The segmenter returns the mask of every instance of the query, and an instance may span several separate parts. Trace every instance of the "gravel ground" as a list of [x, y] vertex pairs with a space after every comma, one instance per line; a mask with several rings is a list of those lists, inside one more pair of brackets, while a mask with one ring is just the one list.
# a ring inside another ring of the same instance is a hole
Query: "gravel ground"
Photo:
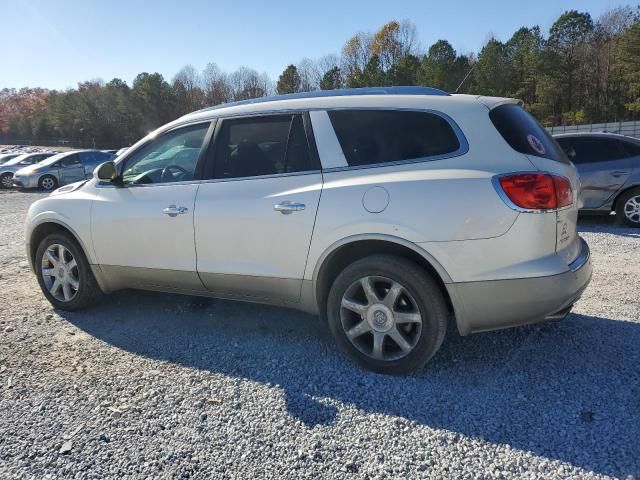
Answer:
[[53, 310], [41, 294], [23, 252], [23, 220], [29, 204], [42, 196], [37, 193], [1, 192], [0, 199], [0, 478], [327, 478], [640, 478], [640, 294], [640, 231], [616, 227], [610, 219], [583, 219], [580, 229], [592, 248], [595, 272], [591, 286], [566, 321], [466, 337], [452, 335], [423, 373], [397, 379], [360, 370], [338, 353], [325, 327], [315, 317], [278, 308], [133, 291], [114, 293], [103, 306], [75, 314]]

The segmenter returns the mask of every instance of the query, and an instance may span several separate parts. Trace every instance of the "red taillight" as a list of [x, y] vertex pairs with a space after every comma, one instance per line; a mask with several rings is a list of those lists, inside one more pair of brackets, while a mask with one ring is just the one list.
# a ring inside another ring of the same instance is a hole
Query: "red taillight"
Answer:
[[544, 210], [561, 208], [572, 204], [573, 196], [570, 181], [564, 177], [553, 175], [546, 173], [520, 173], [518, 174], [506, 175], [499, 178], [500, 186], [510, 201], [518, 207], [529, 210]]
[[561, 176], [552, 175], [553, 180], [556, 194], [557, 204], [557, 208], [560, 208], [571, 205], [573, 202], [573, 194], [571, 185], [570, 181], [566, 178]]

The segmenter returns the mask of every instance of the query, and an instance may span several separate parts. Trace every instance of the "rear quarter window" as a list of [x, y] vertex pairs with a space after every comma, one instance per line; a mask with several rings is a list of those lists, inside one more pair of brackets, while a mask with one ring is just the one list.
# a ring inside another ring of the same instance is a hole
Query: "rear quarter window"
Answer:
[[449, 122], [438, 114], [427, 112], [391, 110], [337, 110], [327, 112], [349, 166], [359, 166], [420, 159], [450, 154], [459, 151], [461, 147], [460, 141]]
[[511, 147], [519, 153], [546, 158], [568, 164], [569, 160], [562, 149], [548, 132], [527, 112], [520, 106], [516, 104], [504, 104], [492, 109], [489, 114], [491, 121], [500, 134]]

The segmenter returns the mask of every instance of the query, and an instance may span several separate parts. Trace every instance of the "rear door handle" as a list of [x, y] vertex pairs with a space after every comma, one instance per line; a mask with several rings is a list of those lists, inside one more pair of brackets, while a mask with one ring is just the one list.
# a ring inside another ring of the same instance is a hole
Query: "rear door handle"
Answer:
[[289, 201], [285, 201], [281, 203], [274, 205], [274, 210], [286, 215], [295, 212], [304, 210], [307, 206], [304, 204], [291, 202]]
[[175, 205], [171, 205], [163, 209], [163, 213], [171, 217], [176, 217], [177, 215], [184, 214], [188, 212], [188, 208], [186, 207], [176, 207]]
[[616, 178], [618, 178], [629, 174], [629, 172], [625, 171], [613, 171], [615, 172], [611, 172], [611, 175]]

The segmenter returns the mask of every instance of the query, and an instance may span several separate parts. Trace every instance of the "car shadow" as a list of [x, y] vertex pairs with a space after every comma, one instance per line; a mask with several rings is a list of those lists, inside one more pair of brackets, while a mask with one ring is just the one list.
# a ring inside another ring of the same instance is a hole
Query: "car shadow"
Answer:
[[[637, 368], [640, 363], [640, 324], [611, 319], [572, 314], [564, 321], [463, 337], [451, 333], [436, 357], [418, 374], [398, 378], [361, 370], [337, 351], [326, 326], [319, 318], [282, 308], [147, 292], [126, 291], [113, 294], [105, 305], [83, 312], [58, 312], [71, 323], [91, 335], [132, 354], [282, 387], [288, 413], [308, 426], [325, 425], [333, 423], [342, 408], [357, 408], [364, 412], [396, 416], [399, 422], [424, 425], [557, 459], [606, 475], [629, 475], [623, 468], [638, 464], [640, 456], [640, 385]], [[623, 451], [611, 451], [611, 444], [625, 446]]]
[[629, 227], [620, 225], [615, 215], [580, 214], [578, 224], [578, 232], [603, 233], [607, 233], [627, 237], [636, 238], [640, 238], [640, 228]]

